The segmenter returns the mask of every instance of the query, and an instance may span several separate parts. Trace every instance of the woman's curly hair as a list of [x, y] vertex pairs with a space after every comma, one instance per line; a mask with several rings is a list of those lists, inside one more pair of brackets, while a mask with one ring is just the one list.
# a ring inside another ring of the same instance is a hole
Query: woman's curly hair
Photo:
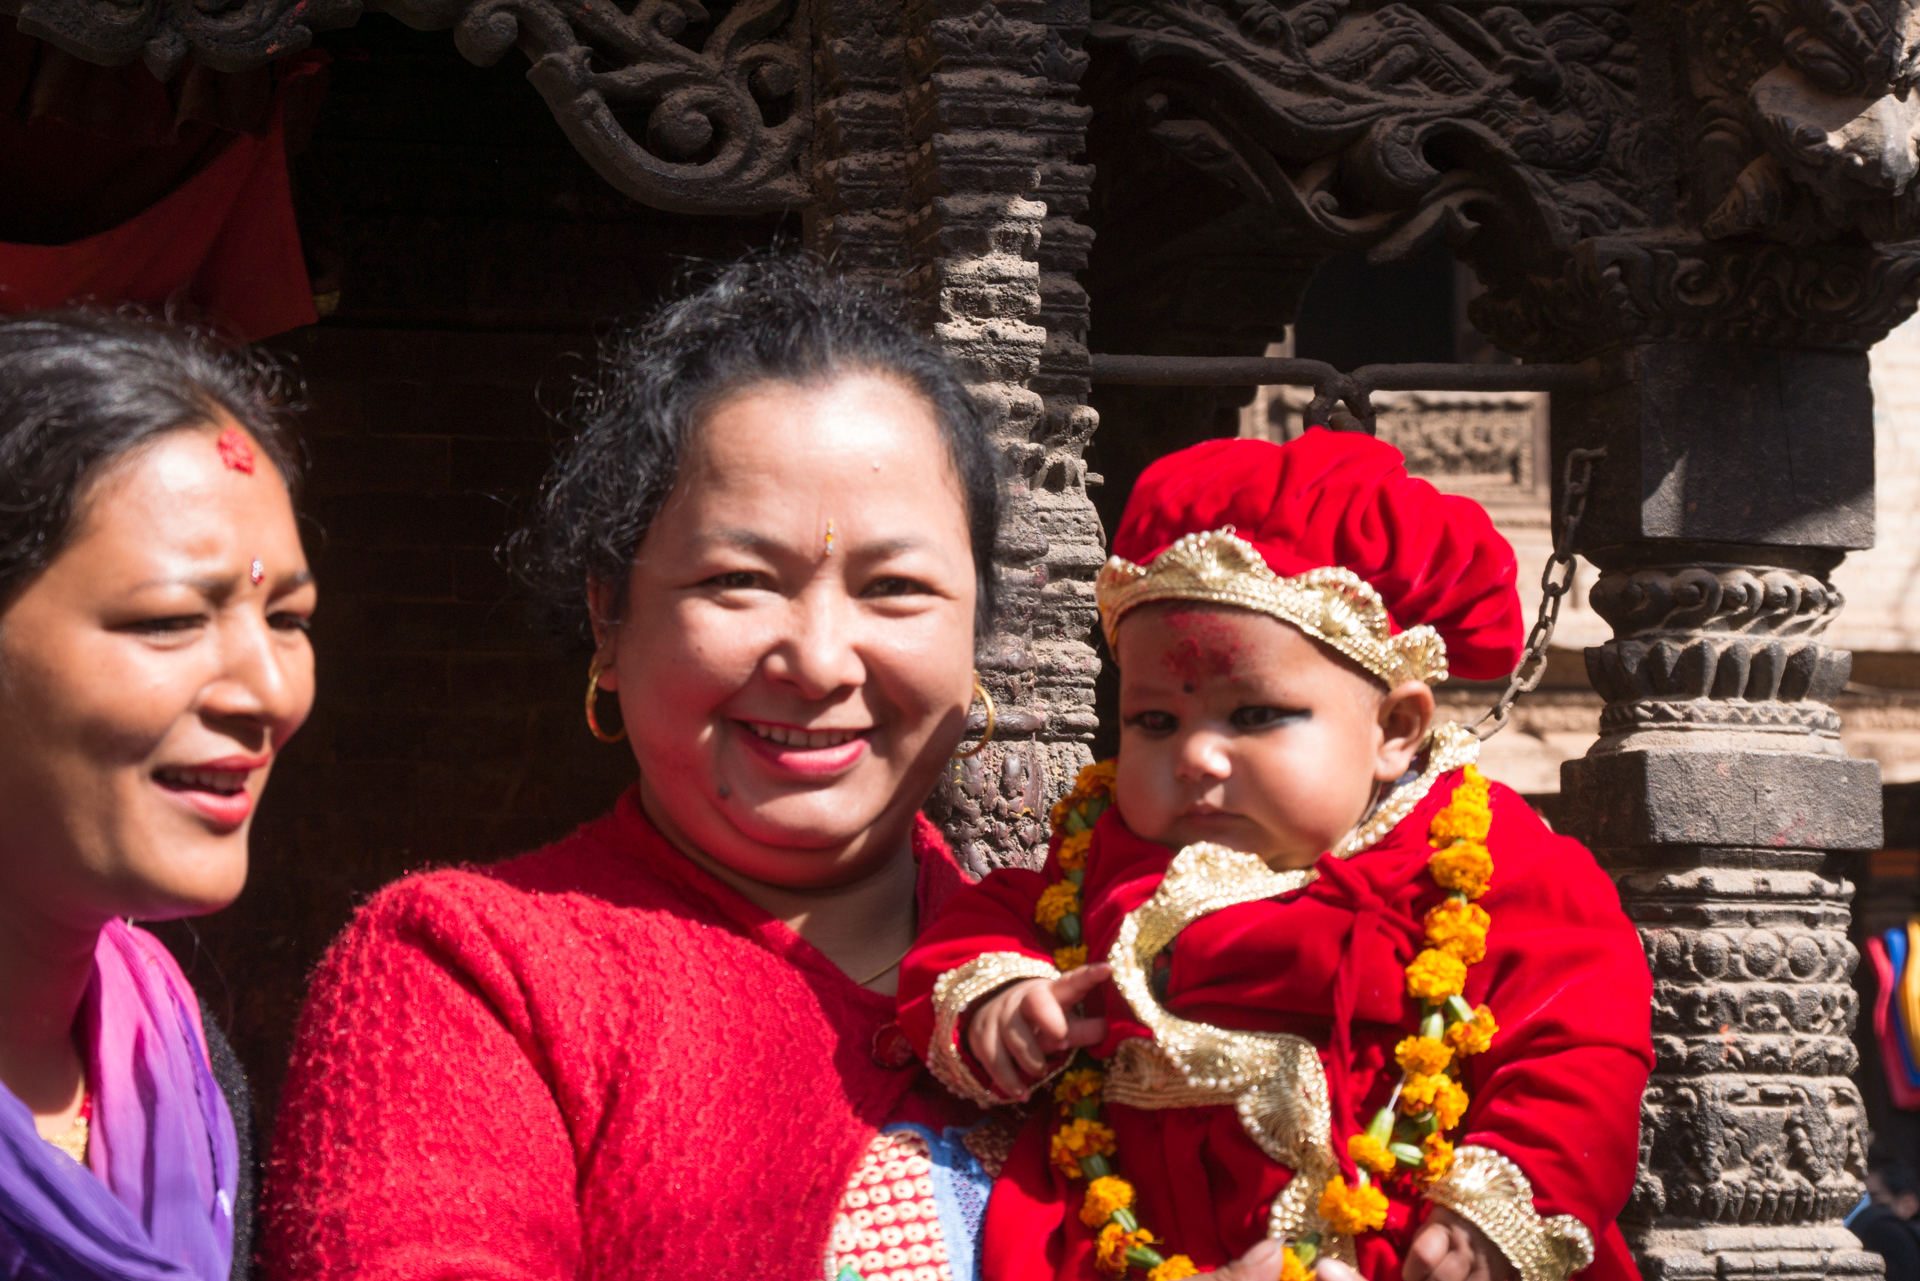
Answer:
[[299, 444], [288, 419], [298, 408], [298, 382], [271, 358], [247, 348], [226, 349], [205, 332], [176, 325], [133, 310], [68, 309], [24, 314], [0, 320], [0, 608], [4, 608], [63, 551], [75, 532], [77, 504], [100, 469], [167, 432], [210, 424], [223, 411], [252, 434], [291, 492], [297, 493], [301, 470]]
[[949, 358], [930, 340], [909, 327], [892, 301], [833, 276], [815, 257], [796, 255], [755, 257], [728, 267], [696, 292], [665, 305], [639, 326], [616, 332], [602, 342], [596, 374], [582, 382], [561, 422], [575, 429], [543, 484], [532, 523], [508, 542], [514, 571], [533, 592], [547, 630], [567, 642], [591, 641], [588, 582], [606, 584], [616, 618], [624, 609], [629, 570], [639, 547], [676, 483], [693, 434], [707, 414], [729, 395], [766, 382], [816, 385], [843, 372], [869, 371], [898, 380], [927, 399], [964, 495], [977, 582], [976, 635], [985, 634], [996, 600], [992, 553], [999, 520], [999, 477], [983, 411]]

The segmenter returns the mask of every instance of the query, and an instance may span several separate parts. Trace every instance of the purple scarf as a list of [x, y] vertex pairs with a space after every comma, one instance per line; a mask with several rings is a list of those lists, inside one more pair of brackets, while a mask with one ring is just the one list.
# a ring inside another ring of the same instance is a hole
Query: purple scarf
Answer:
[[31, 1113], [12, 1093], [0, 1086], [0, 1277], [68, 1281], [227, 1281], [231, 1269], [238, 1157], [234, 1123], [211, 1072], [194, 995], [167, 950], [152, 936], [115, 919], [104, 928], [95, 951], [95, 974], [83, 1011], [89, 1042], [93, 1105], [87, 1170], [38, 1136]]

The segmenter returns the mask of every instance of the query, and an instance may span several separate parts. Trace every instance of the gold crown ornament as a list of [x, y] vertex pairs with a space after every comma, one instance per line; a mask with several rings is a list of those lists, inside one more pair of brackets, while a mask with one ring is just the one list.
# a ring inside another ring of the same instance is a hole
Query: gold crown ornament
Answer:
[[1341, 567], [1318, 568], [1287, 579], [1277, 576], [1254, 547], [1228, 526], [1218, 530], [1188, 534], [1168, 546], [1145, 567], [1113, 555], [1096, 578], [1096, 599], [1109, 648], [1114, 650], [1118, 622], [1131, 609], [1154, 601], [1187, 600], [1240, 607], [1290, 622], [1355, 661], [1393, 687], [1406, 680], [1443, 681], [1448, 676], [1444, 641], [1432, 626], [1420, 625], [1394, 635], [1388, 611], [1378, 592], [1356, 573]]

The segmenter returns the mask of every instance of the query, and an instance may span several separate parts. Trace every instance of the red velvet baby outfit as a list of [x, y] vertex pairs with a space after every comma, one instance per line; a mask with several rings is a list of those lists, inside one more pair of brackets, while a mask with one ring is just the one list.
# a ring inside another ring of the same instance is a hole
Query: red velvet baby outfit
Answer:
[[[1630, 1281], [1636, 1274], [1613, 1220], [1625, 1203], [1637, 1169], [1639, 1102], [1650, 1068], [1650, 979], [1636, 933], [1622, 912], [1613, 885], [1578, 842], [1552, 835], [1517, 795], [1496, 783], [1488, 848], [1496, 868], [1493, 885], [1479, 902], [1492, 917], [1485, 959], [1469, 968], [1465, 999], [1491, 1007], [1500, 1029], [1490, 1050], [1467, 1060], [1462, 1082], [1472, 1101], [1455, 1141], [1463, 1159], [1473, 1148], [1510, 1159], [1531, 1186], [1530, 1211], [1541, 1223], [1569, 1214], [1593, 1240], [1588, 1281]], [[1450, 770], [1387, 837], [1347, 861], [1324, 855], [1306, 888], [1210, 912], [1180, 930], [1165, 977], [1164, 1009], [1182, 1020], [1228, 1030], [1292, 1033], [1314, 1043], [1334, 1106], [1331, 1137], [1337, 1150], [1383, 1106], [1399, 1074], [1392, 1049], [1415, 1030], [1416, 1006], [1402, 988], [1407, 965], [1420, 947], [1420, 919], [1443, 895], [1428, 872], [1427, 825], [1460, 780]], [[1139, 1192], [1139, 1219], [1204, 1270], [1229, 1262], [1268, 1234], [1270, 1205], [1293, 1176], [1255, 1145], [1231, 1101], [1152, 1111], [1109, 1101], [1105, 1112], [1117, 1139], [1117, 1169]], [[1076, 1214], [1086, 1183], [1070, 1180], [1048, 1161], [1055, 1108], [1033, 1110], [989, 1204], [983, 1251], [985, 1281], [1094, 1279], [1093, 1230]], [[1045, 872], [1000, 871], [958, 894], [910, 955], [901, 983], [902, 1026], [917, 1047], [932, 1052], [938, 978], [991, 957], [1022, 956], [1040, 971], [1051, 967], [1054, 942], [1034, 921], [1037, 897], [1059, 874], [1052, 858]], [[1096, 824], [1083, 887], [1088, 955], [1107, 956], [1123, 921], [1158, 890], [1176, 851], [1138, 839], [1112, 808]], [[1402, 1255], [1425, 1210], [1407, 1180], [1390, 1181], [1388, 1226], [1357, 1238], [1358, 1265], [1374, 1281], [1399, 1281]], [[1086, 1012], [1110, 1021], [1096, 1058], [1110, 1059], [1128, 1039], [1152, 1035], [1111, 981], [1090, 998]], [[1333, 1032], [1340, 1004], [1349, 1003], [1350, 1051], [1334, 1053]], [[955, 1044], [974, 1083], [987, 1077]]]
[[[1397, 1281], [1413, 1236], [1436, 1204], [1464, 1217], [1514, 1264], [1518, 1281], [1634, 1281], [1634, 1267], [1615, 1224], [1637, 1172], [1640, 1097], [1651, 1067], [1649, 972], [1611, 881], [1577, 842], [1553, 835], [1515, 794], [1478, 776], [1474, 735], [1442, 724], [1354, 829], [1310, 868], [1276, 872], [1254, 855], [1203, 842], [1175, 852], [1128, 829], [1108, 769], [1089, 769], [1060, 809], [1045, 871], [1002, 871], [959, 893], [909, 956], [900, 980], [901, 1025], [944, 1082], [985, 1107], [997, 1102], [965, 1041], [977, 1003], [1012, 980], [1051, 977], [1086, 960], [1111, 962], [1115, 973], [1085, 1004], [1109, 1029], [1085, 1066], [1040, 1089], [988, 1209], [982, 1251], [986, 1281], [1087, 1281], [1102, 1274], [1165, 1281], [1231, 1262], [1264, 1237], [1354, 1261], [1371, 1281]], [[1247, 440], [1209, 442], [1156, 461], [1135, 486], [1095, 591], [1112, 653], [1127, 610], [1162, 602], [1265, 614], [1376, 678], [1383, 697], [1455, 674], [1488, 681], [1513, 672], [1522, 652], [1513, 552], [1478, 505], [1408, 476], [1398, 450], [1368, 437], [1313, 429], [1283, 446]], [[1235, 755], [1178, 744], [1185, 773], [1166, 783], [1187, 804], [1225, 805]], [[1164, 716], [1166, 735], [1283, 735], [1307, 716], [1243, 722]]]

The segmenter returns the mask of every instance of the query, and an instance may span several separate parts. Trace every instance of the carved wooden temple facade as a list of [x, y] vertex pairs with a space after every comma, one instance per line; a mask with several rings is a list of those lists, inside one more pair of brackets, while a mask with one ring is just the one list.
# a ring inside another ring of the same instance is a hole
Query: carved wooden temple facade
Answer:
[[[685, 218], [784, 214], [844, 271], [904, 289], [994, 409], [1016, 499], [999, 553], [1008, 608], [980, 663], [1001, 710], [997, 743], [957, 771], [934, 805], [975, 867], [1022, 860], [1042, 839], [1046, 805], [1092, 750], [1098, 675], [1092, 584], [1109, 519], [1146, 460], [1234, 426], [1248, 385], [1188, 363], [1153, 385], [1089, 355], [1258, 358], [1283, 336], [1318, 265], [1337, 252], [1406, 261], [1444, 246], [1478, 276], [1473, 325], [1525, 364], [1500, 367], [1511, 385], [1553, 389], [1550, 476], [1577, 450], [1599, 450], [1577, 547], [1601, 572], [1590, 599], [1614, 635], [1587, 655], [1603, 705], [1598, 742], [1566, 767], [1562, 819], [1613, 870], [1654, 969], [1657, 1068], [1645, 1102], [1642, 1173], [1625, 1221], [1649, 1279], [1854, 1277], [1881, 1269], [1840, 1225], [1865, 1172], [1844, 855], [1882, 843], [1877, 767], [1842, 752], [1835, 709], [1851, 660], [1820, 637], [1843, 604], [1830, 572], [1874, 539], [1872, 410], [1866, 350], [1913, 310], [1920, 285], [1920, 153], [1920, 18], [1903, 0], [741, 0], [382, 0], [373, 6], [486, 66], [521, 50], [528, 76], [575, 148], [619, 193]], [[141, 59], [163, 80], [190, 59], [226, 73], [262, 66], [362, 18], [359, 0], [0, 0], [21, 31], [101, 66]], [[1324, 379], [1312, 411], [1354, 428], [1374, 421], [1364, 381]], [[315, 366], [316, 401], [345, 375]]]

